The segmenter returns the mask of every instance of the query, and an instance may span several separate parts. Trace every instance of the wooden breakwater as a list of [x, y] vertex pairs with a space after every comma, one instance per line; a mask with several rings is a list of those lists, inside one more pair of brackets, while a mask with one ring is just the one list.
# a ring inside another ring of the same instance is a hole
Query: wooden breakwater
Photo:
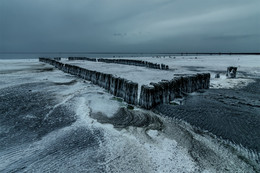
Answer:
[[97, 58], [93, 58], [83, 57], [68, 57], [68, 60], [83, 60], [90, 61], [97, 62]]
[[167, 104], [171, 101], [178, 97], [182, 97], [184, 95], [182, 94], [191, 93], [200, 89], [208, 89], [210, 84], [210, 74], [208, 73], [201, 73], [203, 74], [185, 75], [180, 77], [176, 77], [171, 80], [163, 80], [157, 83], [150, 83], [150, 85], [142, 85], [141, 88], [141, 92], [139, 101], [139, 105], [143, 107], [144, 108], [149, 109], [159, 104]]
[[68, 64], [64, 64], [55, 60], [47, 58], [39, 58], [39, 61], [44, 62], [50, 64], [63, 71], [70, 74], [75, 75], [79, 77], [92, 82], [92, 83], [104, 88], [109, 92], [115, 96], [118, 97], [123, 98], [126, 102], [130, 104], [137, 105], [138, 103], [138, 84], [126, 79], [117, 77], [112, 75], [113, 74], [108, 74], [96, 71], [90, 70], [73, 65]]
[[125, 59], [115, 59], [97, 58], [79, 57], [68, 57], [68, 60], [80, 60], [93, 61], [97, 62], [112, 63], [127, 65], [138, 66], [150, 68], [156, 69], [167, 70], [169, 69], [169, 66], [164, 64], [159, 64], [146, 61], [139, 60]]
[[124, 101], [130, 104], [138, 105], [146, 109], [150, 109], [159, 104], [168, 104], [177, 97], [182, 97], [184, 93], [190, 93], [196, 91], [200, 89], [208, 89], [210, 82], [210, 73], [205, 73], [190, 75], [185, 75], [173, 78], [172, 80], [163, 80], [157, 83], [150, 83], [150, 85], [142, 85], [139, 100], [138, 99], [138, 84], [123, 78], [117, 77], [111, 74], [108, 74], [83, 68], [73, 65], [67, 64], [48, 58], [39, 58], [39, 61], [44, 62], [50, 64], [64, 72], [80, 77], [84, 79], [92, 82], [97, 85], [106, 89], [110, 93], [117, 97], [124, 99]]

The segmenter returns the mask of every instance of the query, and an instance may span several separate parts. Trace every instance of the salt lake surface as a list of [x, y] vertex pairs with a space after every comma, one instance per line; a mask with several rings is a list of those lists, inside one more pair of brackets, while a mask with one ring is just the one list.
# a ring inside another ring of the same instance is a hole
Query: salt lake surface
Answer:
[[[171, 70], [164, 77], [171, 76], [175, 73], [181, 73], [210, 72], [214, 78], [214, 73], [220, 73], [221, 78], [217, 79], [212, 78], [210, 90], [191, 94], [183, 101], [184, 105], [159, 105], [154, 112], [141, 109], [136, 107], [132, 110], [127, 108], [127, 104], [109, 94], [103, 89], [83, 80], [57, 70], [51, 66], [34, 59], [26, 60], [0, 60], [0, 172], [259, 172], [259, 124], [259, 90], [255, 84], [259, 83], [260, 63], [257, 56], [245, 57], [223, 56], [212, 58], [208, 61], [207, 57], [199, 57], [153, 58], [140, 57], [148, 61], [168, 64]], [[237, 79], [225, 79], [225, 68], [230, 65], [239, 66]], [[133, 67], [124, 66], [129, 72], [129, 78]], [[94, 68], [103, 70], [97, 63]], [[147, 73], [151, 72], [144, 68], [138, 67]], [[149, 82], [148, 77], [141, 81]]]

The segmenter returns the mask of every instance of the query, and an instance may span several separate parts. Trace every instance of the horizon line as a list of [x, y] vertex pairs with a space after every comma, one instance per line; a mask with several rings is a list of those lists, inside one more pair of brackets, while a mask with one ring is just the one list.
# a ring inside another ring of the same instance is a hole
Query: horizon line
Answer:
[[155, 53], [141, 52], [90, 52], [83, 52], [85, 51], [77, 52], [72, 52], [74, 51], [68, 52], [32, 52], [30, 51], [26, 52], [19, 51], [15, 52], [0, 52], [0, 54], [180, 54], [184, 55], [195, 54], [215, 54], [213, 55], [220, 54], [236, 54], [255, 55], [260, 55], [260, 52], [159, 52]]

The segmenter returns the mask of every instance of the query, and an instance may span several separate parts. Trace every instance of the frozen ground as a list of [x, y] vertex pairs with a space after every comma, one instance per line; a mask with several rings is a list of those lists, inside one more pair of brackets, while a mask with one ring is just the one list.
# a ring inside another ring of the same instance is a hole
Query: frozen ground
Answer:
[[15, 60], [11, 61], [1, 60], [0, 65], [0, 137], [0, 172], [256, 172], [260, 170], [252, 160], [256, 157], [248, 155], [247, 150], [222, 140], [206, 132], [199, 132], [184, 122], [167, 117], [162, 117], [152, 112], [139, 109], [129, 110], [124, 102], [119, 101], [102, 89], [88, 82], [64, 73], [36, 60]]
[[[198, 166], [189, 155], [186, 149], [177, 145], [174, 140], [166, 139], [159, 131], [154, 130], [157, 135], [150, 137], [146, 135], [144, 128], [130, 127], [126, 124], [127, 128], [123, 129], [115, 129], [111, 124], [101, 124], [89, 116], [92, 114], [102, 112], [105, 116], [110, 117], [116, 112], [119, 107], [127, 107], [124, 103], [119, 102], [114, 99], [102, 89], [84, 81], [54, 69], [50, 66], [31, 60], [24, 60], [22, 61], [1, 61], [1, 88], [0, 92], [1, 98], [1, 116], [0, 120], [1, 126], [0, 132], [1, 136], [0, 145], [0, 168], [1, 172], [49, 172], [57, 171], [62, 172], [130, 172], [156, 172], [156, 170], [174, 171], [183, 170], [190, 172], [196, 170]], [[161, 156], [165, 156], [164, 162], [161, 162]]]
[[[182, 70], [189, 69], [187, 70], [196, 71], [225, 71], [227, 66], [236, 66], [242, 71], [250, 72], [254, 74], [259, 75], [260, 71], [259, 67], [260, 63], [259, 60], [260, 56], [258, 55], [219, 55], [221, 56], [215, 55], [211, 55], [209, 56], [173, 56], [169, 57], [169, 56], [157, 58], [158, 57], [142, 57], [138, 58], [134, 57], [123, 57], [126, 59], [138, 59], [147, 61], [155, 63], [164, 63], [168, 65], [171, 69]], [[191, 68], [191, 67], [196, 67], [192, 69]]]
[[151, 81], [152, 82], [158, 82], [162, 80], [163, 79], [170, 80], [174, 78], [174, 73], [170, 71], [166, 71], [155, 69], [143, 68], [145, 67], [131, 66], [118, 64], [108, 63], [97, 62], [87, 61], [82, 61], [78, 60], [74, 61], [62, 60], [63, 63], [71, 64], [74, 65], [91, 70], [93, 70], [110, 74], [133, 81], [134, 82], [138, 83], [138, 95], [140, 95], [141, 87], [143, 85], [149, 85]]
[[[134, 66], [106, 63], [97, 62], [81, 61], [68, 61], [64, 59], [62, 62], [71, 64], [75, 65], [92, 70], [108, 73], [131, 80], [135, 82], [139, 83], [139, 89], [143, 85], [152, 82], [157, 82], [163, 79], [169, 80], [173, 79], [175, 74], [192, 74], [202, 72], [211, 73], [211, 88], [225, 88], [242, 87], [254, 81], [248, 77], [247, 73], [253, 76], [260, 76], [260, 56], [244, 56], [236, 55], [230, 56], [224, 55], [226, 56], [181, 56], [161, 58], [143, 57], [138, 58], [134, 57], [125, 57], [125, 59], [134, 59], [143, 60], [155, 63], [163, 63], [170, 66], [168, 71]], [[237, 66], [238, 68], [237, 79], [227, 79], [225, 74], [228, 66]], [[215, 74], [220, 73], [220, 78], [215, 78]]]

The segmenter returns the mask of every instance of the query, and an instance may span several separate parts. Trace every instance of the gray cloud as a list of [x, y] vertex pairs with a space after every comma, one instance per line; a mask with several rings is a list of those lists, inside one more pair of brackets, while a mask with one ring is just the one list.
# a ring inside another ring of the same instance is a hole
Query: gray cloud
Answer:
[[0, 52], [9, 51], [55, 51], [59, 52], [66, 51], [97, 51], [102, 52], [106, 51], [117, 52], [125, 51], [130, 52], [206, 52], [210, 51], [217, 52], [221, 52], [225, 51], [232, 52], [259, 52], [260, 38], [260, 10], [259, 12], [260, 0], [254, 0], [249, 1], [239, 0], [221, 0], [212, 2], [207, 0], [125, 0], [43, 0], [2, 0], [0, 3]]
[[127, 33], [114, 33], [113, 35], [117, 37], [123, 37], [127, 36]]

